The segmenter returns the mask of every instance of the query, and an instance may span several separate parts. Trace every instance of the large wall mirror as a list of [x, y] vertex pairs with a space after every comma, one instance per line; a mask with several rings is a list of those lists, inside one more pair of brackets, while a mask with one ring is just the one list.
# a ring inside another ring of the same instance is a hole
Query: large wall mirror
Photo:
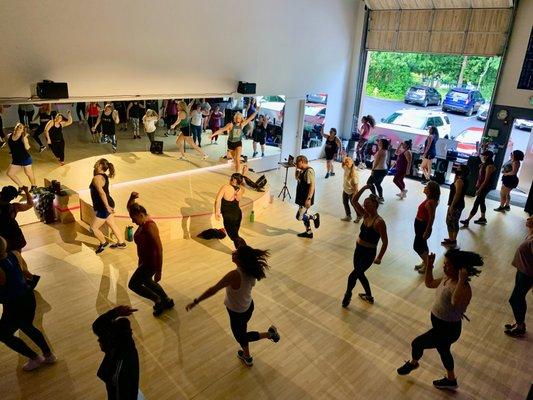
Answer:
[[306, 94], [303, 112], [302, 119], [303, 117], [301, 137], [301, 153], [306, 155], [310, 159], [315, 159], [320, 158], [323, 141], [323, 131], [325, 122], [327, 105], [327, 93]]

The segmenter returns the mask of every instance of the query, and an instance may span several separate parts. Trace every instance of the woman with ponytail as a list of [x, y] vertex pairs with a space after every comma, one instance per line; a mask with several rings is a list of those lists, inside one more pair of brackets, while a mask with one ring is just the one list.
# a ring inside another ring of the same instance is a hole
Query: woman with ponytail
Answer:
[[229, 272], [216, 284], [205, 291], [202, 295], [186, 306], [186, 310], [190, 311], [202, 301], [214, 295], [219, 291], [225, 288], [226, 292], [225, 303], [230, 319], [231, 329], [236, 340], [243, 349], [238, 351], [237, 356], [244, 364], [251, 367], [254, 362], [249, 350], [249, 343], [263, 339], [268, 339], [276, 343], [281, 339], [275, 326], [271, 326], [266, 332], [247, 331], [247, 325], [252, 315], [254, 308], [254, 304], [251, 293], [256, 281], [265, 278], [265, 270], [269, 268], [267, 261], [269, 254], [268, 250], [255, 249], [244, 244], [232, 253], [232, 260], [236, 265], [236, 269]]
[[370, 136], [371, 131], [375, 126], [375, 119], [370, 115], [366, 115], [368, 116], [363, 116], [361, 120], [362, 124], [359, 130], [359, 139], [356, 150], [356, 162], [362, 168], [366, 167], [365, 162], [365, 158], [366, 144]]
[[111, 248], [125, 248], [124, 234], [119, 229], [114, 219], [114, 209], [115, 203], [109, 193], [109, 179], [115, 177], [115, 168], [107, 159], [103, 158], [97, 161], [94, 166], [93, 177], [92, 181], [89, 187], [94, 210], [95, 212], [95, 217], [91, 225], [91, 228], [94, 234], [99, 241], [99, 245], [95, 251], [97, 254], [102, 252], [109, 244], [100, 229], [106, 223], [119, 241], [110, 245]]
[[436, 289], [436, 297], [431, 312], [432, 329], [414, 339], [412, 343], [412, 359], [396, 370], [399, 375], [406, 375], [419, 367], [419, 362], [425, 349], [436, 348], [448, 375], [442, 379], [433, 381], [435, 388], [455, 390], [458, 386], [454, 370], [454, 360], [450, 351], [451, 345], [459, 339], [461, 332], [461, 322], [472, 297], [472, 291], [469, 283], [470, 277], [480, 275], [479, 267], [483, 265], [483, 258], [477, 253], [453, 249], [446, 252], [443, 265], [444, 277], [436, 279], [433, 276], [433, 265], [435, 258], [435, 253], [428, 254], [425, 276], [425, 284], [427, 288]]

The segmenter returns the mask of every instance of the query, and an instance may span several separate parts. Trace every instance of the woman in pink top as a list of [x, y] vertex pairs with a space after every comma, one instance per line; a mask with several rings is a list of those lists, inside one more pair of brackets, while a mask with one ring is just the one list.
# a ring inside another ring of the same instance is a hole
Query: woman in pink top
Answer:
[[359, 130], [359, 139], [356, 150], [356, 163], [360, 165], [363, 169], [365, 166], [365, 151], [366, 147], [365, 146], [370, 136], [371, 131], [375, 126], [375, 119], [370, 115], [366, 115], [368, 116], [363, 116], [361, 120], [362, 124]]

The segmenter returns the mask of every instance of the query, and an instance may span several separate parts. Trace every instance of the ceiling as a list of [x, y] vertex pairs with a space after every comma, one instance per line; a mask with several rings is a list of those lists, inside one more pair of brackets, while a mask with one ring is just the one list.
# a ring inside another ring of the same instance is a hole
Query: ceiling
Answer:
[[514, 4], [514, 0], [364, 0], [368, 8], [372, 10], [376, 10], [425, 9], [448, 9], [493, 8], [512, 8]]

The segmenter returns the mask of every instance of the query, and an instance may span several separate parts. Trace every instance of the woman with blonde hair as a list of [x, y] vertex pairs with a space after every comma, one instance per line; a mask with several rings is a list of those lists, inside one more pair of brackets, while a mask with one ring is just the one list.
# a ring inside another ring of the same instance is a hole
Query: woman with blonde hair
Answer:
[[17, 173], [22, 169], [30, 181], [32, 190], [36, 188], [36, 182], [33, 170], [32, 169], [32, 158], [29, 153], [30, 145], [28, 139], [28, 133], [25, 125], [17, 122], [12, 133], [8, 135], [7, 141], [11, 155], [12, 161], [8, 168], [6, 173], [9, 178], [16, 183], [19, 188], [23, 186], [23, 184], [17, 176]]
[[344, 171], [343, 187], [343, 191], [342, 198], [344, 207], [346, 214], [345, 218], [341, 218], [342, 221], [351, 221], [351, 216], [350, 203], [352, 206], [356, 212], [357, 216], [354, 223], [358, 223], [360, 221], [361, 217], [353, 201], [355, 194], [359, 191], [358, 184], [358, 172], [354, 162], [352, 158], [344, 155], [342, 162], [342, 167]]
[[174, 130], [177, 126], [180, 131], [180, 133], [176, 139], [176, 143], [181, 154], [180, 160], [185, 160], [185, 151], [184, 153], [185, 142], [196, 151], [201, 155], [204, 160], [208, 157], [200, 148], [199, 146], [195, 144], [191, 136], [190, 123], [190, 110], [194, 101], [188, 104], [184, 101], [180, 100], [177, 105], [178, 111], [177, 120], [172, 124], [170, 128]]
[[224, 132], [228, 132], [228, 138], [227, 143], [229, 156], [234, 160], [235, 169], [236, 173], [241, 171], [241, 160], [242, 144], [243, 130], [256, 116], [260, 109], [259, 105], [255, 111], [245, 119], [240, 112], [235, 113], [233, 120], [234, 121], [227, 124], [223, 127], [212, 133], [211, 138], [215, 137]]
[[154, 141], [155, 132], [157, 128], [156, 125], [157, 121], [160, 119], [159, 114], [155, 111], [151, 109], [148, 109], [142, 119], [145, 131], [151, 143]]
[[93, 178], [89, 187], [94, 210], [95, 212], [95, 217], [91, 225], [91, 229], [96, 237], [99, 241], [99, 245], [95, 251], [97, 254], [103, 251], [109, 244], [100, 229], [106, 223], [119, 241], [113, 244], [109, 247], [122, 249], [126, 247], [123, 234], [116, 224], [114, 217], [114, 209], [115, 203], [109, 193], [109, 178], [115, 177], [115, 168], [107, 159], [101, 158], [95, 163], [93, 173]]

